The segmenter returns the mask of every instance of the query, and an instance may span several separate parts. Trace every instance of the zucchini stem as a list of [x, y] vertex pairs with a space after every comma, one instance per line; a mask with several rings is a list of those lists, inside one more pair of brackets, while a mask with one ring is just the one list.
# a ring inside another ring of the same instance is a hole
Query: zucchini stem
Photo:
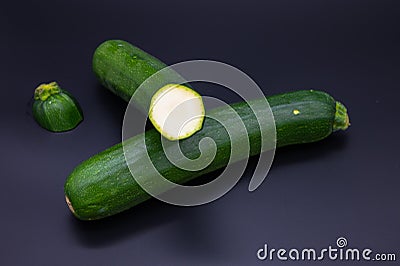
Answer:
[[341, 103], [337, 101], [336, 102], [336, 111], [334, 119], [333, 127], [333, 131], [344, 130], [346, 130], [350, 125], [349, 117], [347, 112], [347, 108]]
[[54, 94], [60, 93], [61, 90], [59, 86], [56, 82], [52, 82], [47, 84], [42, 84], [38, 86], [35, 90], [34, 95], [34, 99], [37, 100], [45, 101], [47, 98]]

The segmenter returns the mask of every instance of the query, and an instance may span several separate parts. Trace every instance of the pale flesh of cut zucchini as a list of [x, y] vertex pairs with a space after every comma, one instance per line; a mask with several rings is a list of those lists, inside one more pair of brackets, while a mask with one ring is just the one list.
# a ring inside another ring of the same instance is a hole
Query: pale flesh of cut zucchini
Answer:
[[203, 102], [201, 96], [196, 92], [190, 88], [183, 85], [175, 84], [167, 84], [155, 93], [151, 100], [149, 112], [149, 116], [150, 120], [156, 129], [166, 138], [170, 140], [177, 140], [187, 138], [189, 137], [202, 128], [205, 112]]

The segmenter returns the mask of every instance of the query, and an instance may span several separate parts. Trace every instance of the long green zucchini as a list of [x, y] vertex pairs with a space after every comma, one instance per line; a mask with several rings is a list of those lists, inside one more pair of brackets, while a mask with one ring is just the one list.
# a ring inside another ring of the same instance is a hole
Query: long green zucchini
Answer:
[[[157, 72], [167, 67], [164, 63], [151, 55], [127, 42], [122, 40], [107, 40], [98, 46], [94, 53], [92, 63], [93, 71], [102, 85], [124, 100], [128, 102], [137, 89], [144, 81]], [[180, 75], [171, 69], [166, 69], [161, 80], [160, 79], [158, 88], [147, 88], [139, 94], [135, 95], [137, 99], [135, 104], [147, 108], [154, 93], [163, 86], [172, 83], [179, 83], [184, 80]]]
[[[130, 208], [150, 198], [132, 177], [124, 157], [122, 144], [118, 144], [82, 162], [69, 176], [65, 185], [65, 196], [70, 209], [77, 218], [84, 220], [100, 219], [120, 212]], [[267, 97], [275, 119], [277, 138], [277, 147], [295, 144], [314, 142], [329, 136], [333, 131], [346, 129], [349, 124], [349, 119], [345, 108], [341, 103], [337, 102], [329, 95], [319, 91], [307, 90], [293, 92]], [[142, 142], [145, 137], [147, 150], [134, 150], [133, 157], [140, 159], [148, 153], [157, 170], [166, 178], [176, 183], [182, 184], [192, 179], [225, 166], [229, 159], [231, 142], [223, 126], [214, 120], [206, 118], [202, 129], [189, 138], [180, 141], [182, 151], [188, 158], [197, 158], [200, 154], [198, 147], [199, 141], [205, 137], [211, 137], [217, 145], [217, 153], [212, 163], [206, 168], [197, 172], [186, 171], [176, 167], [168, 161], [162, 148], [159, 133], [153, 129], [127, 140], [129, 146]], [[242, 102], [231, 105], [241, 118], [247, 128], [250, 145], [250, 154], [254, 155], [260, 153], [260, 130], [256, 118], [247, 103]], [[228, 123], [230, 118], [226, 116], [227, 107], [222, 107], [208, 112]], [[151, 179], [145, 166], [138, 164], [133, 167], [136, 175]], [[256, 109], [264, 105], [257, 105], [257, 100], [253, 100], [252, 107]], [[243, 154], [244, 159], [249, 154]]]

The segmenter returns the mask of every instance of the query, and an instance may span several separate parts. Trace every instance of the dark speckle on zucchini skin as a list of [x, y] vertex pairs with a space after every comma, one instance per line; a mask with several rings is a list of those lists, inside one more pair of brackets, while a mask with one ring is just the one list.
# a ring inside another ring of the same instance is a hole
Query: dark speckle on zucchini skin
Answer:
[[[80, 219], [85, 220], [99, 219], [115, 214], [132, 207], [150, 198], [136, 182], [132, 177], [124, 157], [122, 144], [118, 144], [82, 162], [68, 177], [65, 186], [65, 194], [69, 201], [70, 208], [74, 209], [74, 215]], [[347, 113], [337, 118], [337, 103], [331, 96], [323, 92], [306, 90], [275, 95], [267, 98], [271, 107], [275, 119], [277, 138], [277, 147], [318, 141], [330, 135], [335, 128], [335, 123], [342, 121], [343, 126], [348, 120]], [[229, 160], [231, 144], [225, 128], [214, 120], [206, 118], [202, 129], [189, 138], [180, 141], [182, 152], [189, 158], [195, 158], [199, 156], [198, 142], [205, 137], [211, 137], [215, 142], [218, 148], [213, 162], [206, 168], [197, 172], [186, 171], [176, 167], [168, 161], [162, 149], [159, 133], [155, 130], [151, 130], [127, 140], [129, 145], [142, 142], [145, 137], [147, 150], [133, 150], [133, 157], [138, 161], [148, 153], [157, 170], [166, 178], [176, 183], [181, 184], [199, 176], [225, 166]], [[248, 104], [242, 102], [231, 105], [234, 110], [239, 114], [247, 129], [250, 143], [250, 154], [254, 155], [260, 153], [260, 129], [257, 121]], [[211, 111], [216, 117], [223, 117], [224, 121], [229, 122], [230, 117], [226, 115], [226, 109], [222, 107]], [[146, 168], [138, 162], [134, 168], [135, 174], [145, 176], [151, 179]], [[253, 100], [252, 104], [253, 108], [261, 107], [260, 100]], [[299, 110], [300, 114], [294, 115], [292, 110]], [[243, 158], [249, 155], [243, 153]]]

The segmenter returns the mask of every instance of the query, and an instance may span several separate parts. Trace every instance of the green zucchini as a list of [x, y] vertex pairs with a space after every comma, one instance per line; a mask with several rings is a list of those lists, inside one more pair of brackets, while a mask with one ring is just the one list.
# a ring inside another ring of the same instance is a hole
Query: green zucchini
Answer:
[[[65, 182], [65, 196], [70, 209], [77, 218], [84, 220], [100, 219], [120, 212], [130, 208], [150, 198], [132, 177], [125, 160], [122, 144], [118, 144], [88, 159], [75, 168]], [[337, 102], [329, 95], [319, 91], [307, 90], [293, 92], [267, 97], [275, 119], [277, 138], [277, 147], [295, 144], [314, 142], [325, 138], [337, 130], [345, 130], [349, 124], [349, 119], [345, 108], [341, 103]], [[136, 150], [132, 156], [139, 159], [148, 153], [157, 170], [166, 178], [176, 183], [182, 184], [199, 176], [225, 166], [229, 160], [231, 143], [228, 135], [223, 126], [213, 119], [205, 118], [202, 129], [189, 138], [180, 141], [180, 146], [184, 154], [190, 158], [197, 158], [200, 154], [198, 147], [199, 141], [205, 137], [210, 137], [215, 141], [217, 148], [216, 155], [212, 163], [202, 170], [195, 172], [179, 169], [169, 162], [163, 151], [159, 133], [154, 129], [148, 131], [127, 140], [127, 145], [134, 145], [141, 142], [145, 139], [147, 150]], [[241, 118], [247, 130], [250, 144], [250, 155], [260, 154], [260, 130], [257, 119], [247, 103], [241, 102], [231, 106]], [[227, 107], [221, 107], [208, 112], [228, 123], [230, 118], [226, 115]], [[134, 166], [135, 175], [147, 177], [151, 179], [145, 166], [138, 164]], [[253, 100], [250, 105], [257, 111], [264, 104], [256, 104], [261, 100]], [[244, 159], [249, 154], [243, 154]]]
[[78, 103], [72, 95], [66, 91], [61, 89], [55, 81], [48, 84], [42, 84], [36, 88], [34, 95], [34, 100], [32, 109], [34, 118], [41, 127], [53, 132], [62, 132], [70, 130], [76, 127], [83, 119], [83, 113]]
[[[109, 40], [102, 43], [96, 50], [93, 56], [93, 70], [102, 85], [126, 101], [129, 101], [134, 93], [137, 92], [133, 100], [138, 107], [144, 111], [148, 111], [150, 120], [163, 136], [170, 140], [177, 140], [189, 137], [201, 128], [203, 119], [202, 117], [205, 111], [201, 96], [192, 89], [189, 84], [178, 85], [185, 82], [182, 77], [159, 60], [129, 43], [121, 40]], [[153, 78], [152, 85], [140, 91], [136, 90], [147, 78], [164, 68], [163, 73], [159, 73], [157, 78]], [[154, 96], [160, 96], [160, 91], [165, 91], [166, 88], [171, 88], [171, 84], [175, 84], [175, 90], [170, 90], [171, 93], [163, 93], [162, 101], [154, 101]], [[188, 107], [188, 102], [184, 103], [190, 95], [195, 95], [198, 101], [190, 100], [192, 106]], [[166, 123], [160, 123], [163, 117], [169, 117]], [[178, 92], [189, 92], [179, 96], [171, 91]], [[181, 119], [191, 121], [183, 126]], [[174, 106], [175, 111], [171, 110], [171, 106]], [[166, 103], [161, 106], [158, 106], [162, 103]], [[171, 116], [175, 116], [174, 120]]]
[[[123, 99], [128, 102], [137, 89], [144, 81], [157, 72], [167, 67], [164, 63], [151, 55], [127, 42], [120, 40], [107, 40], [98, 46], [93, 55], [92, 64], [93, 71], [102, 85]], [[164, 78], [160, 80], [158, 88], [147, 89], [136, 95], [137, 101], [135, 102], [139, 107], [143, 107], [147, 110], [152, 97], [158, 89], [170, 83], [178, 83], [184, 79], [181, 76], [172, 70], [166, 69]]]

